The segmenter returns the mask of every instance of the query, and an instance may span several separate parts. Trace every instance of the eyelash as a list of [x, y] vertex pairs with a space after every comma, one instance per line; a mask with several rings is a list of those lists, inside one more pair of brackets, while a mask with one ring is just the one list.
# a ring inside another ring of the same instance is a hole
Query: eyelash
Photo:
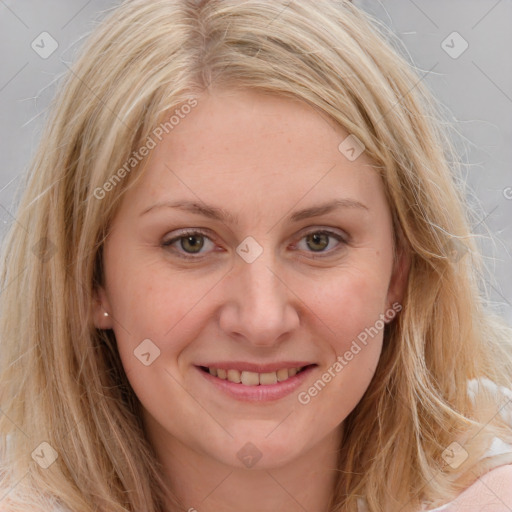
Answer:
[[[312, 252], [312, 258], [315, 259], [323, 258], [325, 254], [330, 255], [333, 253], [338, 252], [348, 242], [342, 236], [335, 232], [329, 230], [321, 229], [319, 230], [314, 230], [304, 234], [300, 239], [301, 240], [305, 238], [309, 235], [317, 234], [324, 235], [334, 238], [341, 243], [337, 247], [326, 252], [320, 251], [316, 254], [323, 254], [319, 256]], [[213, 242], [206, 232], [199, 229], [187, 230], [183, 231], [177, 236], [165, 241], [161, 244], [163, 248], [170, 248], [175, 243], [187, 237], [199, 235]], [[200, 256], [187, 255], [174, 249], [178, 256], [179, 257], [188, 260], [201, 260]]]

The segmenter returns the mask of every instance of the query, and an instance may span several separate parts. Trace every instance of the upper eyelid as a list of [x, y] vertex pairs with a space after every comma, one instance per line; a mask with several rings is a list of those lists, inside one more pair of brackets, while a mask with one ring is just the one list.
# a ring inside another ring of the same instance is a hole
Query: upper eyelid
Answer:
[[192, 235], [197, 234], [201, 235], [213, 241], [215, 237], [211, 235], [211, 231], [205, 228], [184, 228], [180, 232], [172, 236], [167, 236], [170, 234], [164, 235], [163, 243], [173, 242], [179, 240], [180, 238]]
[[[348, 241], [350, 237], [348, 233], [340, 228], [326, 227], [310, 228], [302, 228], [296, 236], [300, 239], [308, 234], [322, 232], [326, 232], [332, 235], [338, 235], [346, 241]], [[199, 234], [209, 238], [213, 241], [216, 237], [210, 229], [206, 228], [182, 228], [182, 231], [171, 237], [167, 238], [168, 233], [164, 238], [166, 242], [172, 241], [188, 235]]]

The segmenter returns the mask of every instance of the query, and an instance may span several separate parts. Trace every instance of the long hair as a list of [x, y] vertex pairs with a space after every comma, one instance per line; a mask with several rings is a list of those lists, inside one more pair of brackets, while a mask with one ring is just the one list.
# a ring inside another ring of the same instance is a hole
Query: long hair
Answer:
[[[332, 497], [331, 511], [357, 511], [358, 498], [365, 498], [369, 511], [414, 509], [422, 501], [441, 502], [453, 497], [497, 462], [481, 458], [494, 437], [512, 438], [498, 410], [502, 404], [481, 384], [472, 400], [467, 385], [489, 381], [512, 388], [511, 330], [493, 314], [485, 295], [485, 270], [470, 225], [458, 160], [438, 105], [407, 58], [402, 56], [392, 37], [372, 18], [345, 0], [208, 0], [129, 0], [116, 8], [93, 32], [61, 85], [20, 195], [17, 215], [3, 246], [0, 305], [1, 366], [0, 371], [1, 495], [10, 512], [47, 510], [52, 501], [77, 512], [104, 510], [162, 512], [166, 497], [171, 496], [141, 422], [141, 406], [123, 370], [112, 330], [96, 330], [91, 319], [95, 287], [103, 281], [102, 246], [124, 192], [142, 176], [147, 158], [139, 148], [150, 147], [159, 126], [172, 131], [173, 118], [195, 107], [205, 89], [226, 88], [249, 89], [304, 101], [359, 138], [384, 183], [394, 222], [396, 251], [408, 254], [411, 262], [401, 314], [386, 328], [381, 357], [374, 377], [363, 398], [346, 419], [339, 455], [339, 479]], [[461, 465], [447, 464], [442, 453], [456, 441], [469, 457]]]

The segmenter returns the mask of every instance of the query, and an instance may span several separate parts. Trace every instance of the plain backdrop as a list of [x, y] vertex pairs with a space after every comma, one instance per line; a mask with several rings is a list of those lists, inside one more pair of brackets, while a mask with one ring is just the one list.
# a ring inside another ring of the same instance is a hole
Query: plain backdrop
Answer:
[[[473, 228], [482, 238], [482, 245], [490, 271], [488, 282], [491, 298], [497, 311], [512, 325], [512, 35], [512, 0], [354, 0], [355, 4], [372, 14], [399, 36], [403, 47], [402, 51], [417, 69], [423, 81], [441, 102], [448, 113], [447, 119], [455, 125], [460, 138], [455, 142], [466, 165], [465, 173], [471, 192], [467, 200], [479, 209]], [[9, 225], [16, 221], [15, 189], [39, 141], [48, 105], [55, 92], [56, 82], [73, 60], [81, 41], [110, 8], [120, 2], [111, 0], [0, 0], [0, 155], [0, 242]]]

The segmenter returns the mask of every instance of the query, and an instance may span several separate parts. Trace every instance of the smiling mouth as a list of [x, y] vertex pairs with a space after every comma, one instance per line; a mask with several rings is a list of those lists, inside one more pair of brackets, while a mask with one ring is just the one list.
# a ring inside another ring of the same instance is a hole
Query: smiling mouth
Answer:
[[202, 371], [220, 379], [247, 386], [262, 386], [276, 384], [287, 380], [302, 372], [309, 367], [316, 366], [314, 363], [310, 365], [294, 368], [285, 368], [270, 372], [260, 373], [248, 371], [242, 371], [235, 369], [221, 369], [219, 368], [199, 366]]

